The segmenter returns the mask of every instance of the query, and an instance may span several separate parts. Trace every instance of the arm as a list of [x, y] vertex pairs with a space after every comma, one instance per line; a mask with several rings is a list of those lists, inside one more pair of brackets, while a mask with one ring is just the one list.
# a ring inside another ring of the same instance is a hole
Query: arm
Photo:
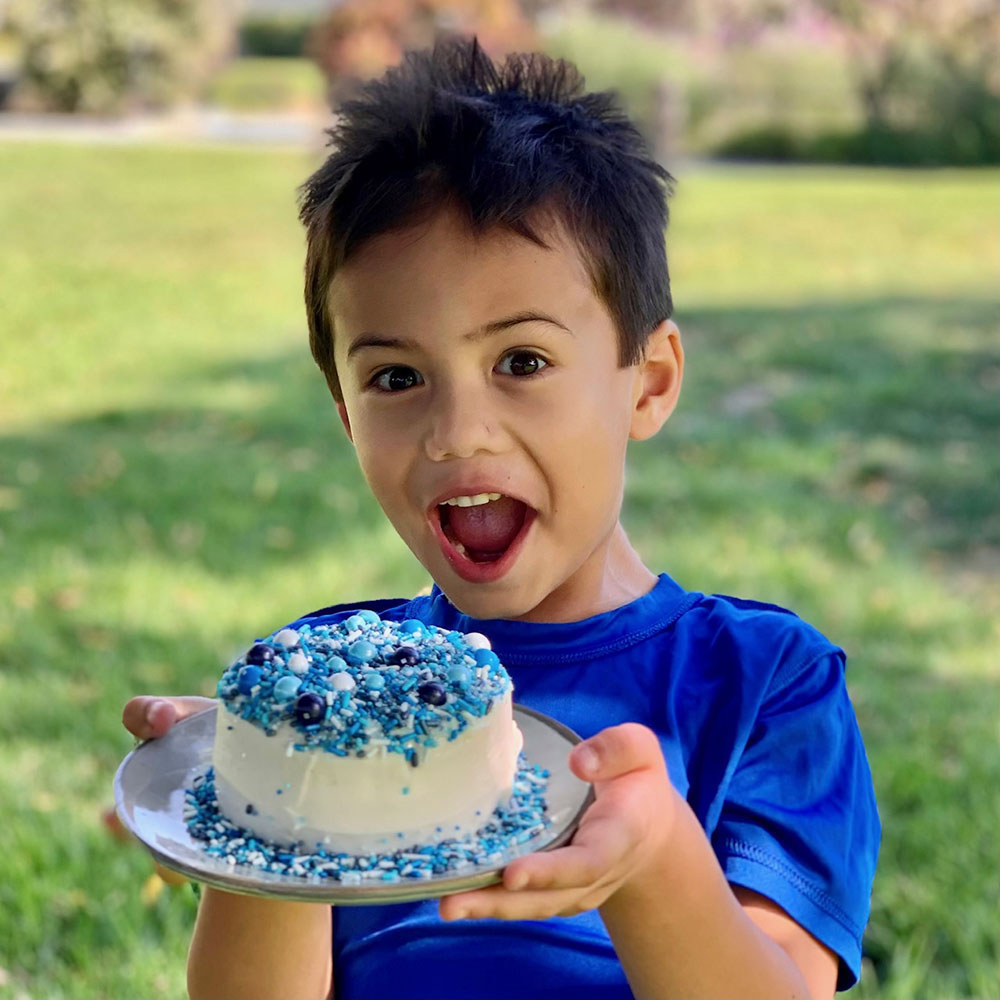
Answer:
[[[332, 943], [332, 911], [329, 905], [281, 901], [235, 894], [205, 887], [188, 956], [188, 991], [191, 998], [285, 998], [332, 998], [333, 992]], [[145, 696], [130, 699], [123, 712], [123, 722], [128, 730], [141, 739], [161, 738], [177, 721], [212, 706], [213, 700], [198, 697], [160, 698]]]
[[233, 894], [205, 887], [188, 958], [187, 974], [188, 992], [192, 999], [221, 1000], [225, 998], [323, 998], [332, 997], [332, 968], [331, 907], [322, 904], [281, 901]]
[[797, 997], [834, 995], [838, 959], [775, 906], [757, 895], [729, 887], [704, 831], [690, 809], [670, 783], [655, 735], [643, 726], [628, 724], [609, 728], [575, 749], [570, 764], [579, 777], [594, 781], [597, 796], [569, 847], [517, 859], [505, 871], [503, 885], [442, 899], [441, 912], [445, 920], [462, 917], [541, 918], [599, 909], [634, 994], [640, 997]]
[[766, 898], [728, 884], [705, 834], [690, 808], [675, 792], [677, 809], [671, 841], [652, 858], [648, 867], [626, 882], [600, 906], [600, 912], [636, 997], [696, 996], [787, 997], [833, 997], [837, 974], [838, 958]]

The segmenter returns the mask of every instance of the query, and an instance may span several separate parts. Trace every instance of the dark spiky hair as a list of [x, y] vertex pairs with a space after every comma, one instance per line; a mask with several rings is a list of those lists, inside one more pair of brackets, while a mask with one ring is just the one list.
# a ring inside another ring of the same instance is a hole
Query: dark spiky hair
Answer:
[[463, 210], [474, 233], [503, 227], [545, 247], [535, 228], [542, 212], [557, 220], [576, 243], [597, 295], [607, 308], [619, 334], [619, 364], [628, 365], [640, 360], [648, 334], [672, 312], [664, 242], [671, 175], [652, 158], [642, 136], [621, 110], [613, 93], [585, 93], [583, 78], [571, 64], [536, 53], [511, 55], [497, 67], [473, 39], [445, 38], [429, 50], [408, 53], [403, 63], [362, 86], [357, 97], [344, 103], [330, 136], [333, 153], [300, 189], [300, 217], [307, 230], [305, 295], [312, 353], [338, 401], [342, 398], [334, 362], [333, 332], [327, 297], [333, 275], [367, 240], [411, 225], [449, 204]]

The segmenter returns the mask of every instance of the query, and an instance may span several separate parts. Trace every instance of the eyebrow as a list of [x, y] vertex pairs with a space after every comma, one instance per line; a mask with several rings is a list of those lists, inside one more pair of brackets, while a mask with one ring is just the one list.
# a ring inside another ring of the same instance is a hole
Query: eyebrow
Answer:
[[[562, 323], [547, 314], [537, 311], [527, 310], [499, 319], [491, 321], [464, 335], [466, 340], [475, 341], [506, 330], [514, 326], [529, 322], [543, 322], [554, 326], [572, 335], [572, 331]], [[347, 352], [347, 358], [366, 348], [404, 348], [416, 346], [414, 341], [404, 338], [375, 333], [363, 333], [353, 340]]]

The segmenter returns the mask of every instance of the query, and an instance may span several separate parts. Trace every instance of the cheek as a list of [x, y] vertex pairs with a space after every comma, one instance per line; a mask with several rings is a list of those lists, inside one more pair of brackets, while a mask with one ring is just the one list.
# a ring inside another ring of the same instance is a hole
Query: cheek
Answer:
[[375, 441], [365, 438], [359, 438], [356, 434], [355, 439], [356, 454], [363, 475], [379, 502], [384, 506], [387, 501], [391, 501], [397, 491], [393, 487], [393, 464], [391, 451], [382, 447]]

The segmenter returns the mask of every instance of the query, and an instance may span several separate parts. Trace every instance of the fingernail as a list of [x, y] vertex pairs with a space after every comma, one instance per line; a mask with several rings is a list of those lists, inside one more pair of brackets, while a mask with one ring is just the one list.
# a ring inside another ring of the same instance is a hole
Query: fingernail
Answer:
[[161, 700], [154, 700], [148, 707], [146, 713], [146, 720], [148, 724], [152, 725], [154, 715], [159, 708], [166, 703]]
[[524, 889], [528, 883], [528, 875], [523, 872], [518, 872], [513, 876], [511, 877], [507, 884], [508, 889], [512, 891], [518, 891]]
[[575, 754], [578, 764], [583, 771], [591, 773], [596, 772], [599, 767], [599, 758], [595, 749], [589, 745], [585, 744], [581, 744], [576, 749]]
[[464, 909], [459, 909], [452, 912], [449, 918], [451, 920], [461, 920], [467, 918], [467, 911]]

